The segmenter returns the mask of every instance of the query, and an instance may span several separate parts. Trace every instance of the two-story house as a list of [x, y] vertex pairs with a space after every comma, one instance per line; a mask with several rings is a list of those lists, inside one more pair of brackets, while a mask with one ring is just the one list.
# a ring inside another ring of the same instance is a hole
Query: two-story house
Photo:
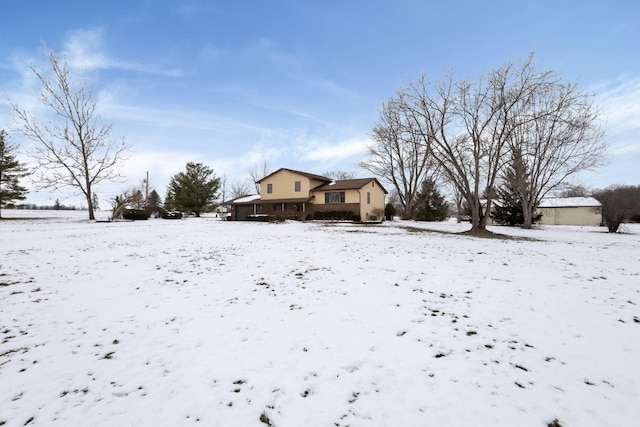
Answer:
[[238, 198], [228, 202], [231, 208], [230, 220], [243, 220], [253, 216], [266, 215], [276, 218], [315, 219], [347, 219], [367, 221], [380, 221], [384, 218], [385, 196], [387, 192], [376, 178], [362, 178], [335, 181], [327, 177], [285, 168], [281, 168], [259, 180], [260, 194]]

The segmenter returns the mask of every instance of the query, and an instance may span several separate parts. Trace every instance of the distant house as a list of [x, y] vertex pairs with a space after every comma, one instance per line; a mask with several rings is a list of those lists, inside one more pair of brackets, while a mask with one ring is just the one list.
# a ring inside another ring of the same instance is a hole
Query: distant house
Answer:
[[541, 213], [542, 217], [539, 223], [543, 225], [565, 225], [588, 226], [600, 226], [602, 223], [602, 206], [594, 197], [571, 197], [569, 198], [547, 198], [542, 200], [538, 206], [537, 213]]
[[378, 221], [383, 219], [385, 203], [385, 196], [387, 192], [376, 178], [368, 178], [341, 180], [335, 181], [327, 177], [285, 168], [281, 168], [259, 180], [260, 194], [242, 197], [225, 202], [231, 209], [230, 220], [243, 220], [258, 216], [268, 216], [278, 218], [307, 219], [352, 219], [366, 221]]

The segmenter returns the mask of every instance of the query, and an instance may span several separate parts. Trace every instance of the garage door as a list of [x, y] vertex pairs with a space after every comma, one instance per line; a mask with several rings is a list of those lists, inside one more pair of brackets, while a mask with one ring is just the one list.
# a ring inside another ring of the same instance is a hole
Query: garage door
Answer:
[[236, 207], [236, 219], [239, 220], [245, 220], [248, 216], [253, 214], [254, 213], [254, 209], [253, 205], [240, 205]]

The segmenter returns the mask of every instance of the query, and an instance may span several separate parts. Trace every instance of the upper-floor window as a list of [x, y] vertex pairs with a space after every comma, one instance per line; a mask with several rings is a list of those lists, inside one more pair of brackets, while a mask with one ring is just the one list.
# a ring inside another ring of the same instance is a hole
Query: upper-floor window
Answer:
[[325, 192], [325, 202], [326, 204], [333, 203], [345, 203], [345, 192]]
[[296, 192], [301, 192], [301, 181], [295, 181], [294, 185], [295, 191]]
[[367, 192], [367, 204], [370, 204], [371, 202], [371, 193], [369, 192]]
[[272, 192], [273, 194], [273, 184], [269, 183], [267, 185], [267, 193], [271, 194]]

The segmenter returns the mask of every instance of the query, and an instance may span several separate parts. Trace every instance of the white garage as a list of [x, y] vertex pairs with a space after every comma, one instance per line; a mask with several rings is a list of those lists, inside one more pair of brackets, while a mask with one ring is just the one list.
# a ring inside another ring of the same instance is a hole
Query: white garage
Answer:
[[602, 223], [602, 204], [592, 197], [571, 197], [569, 198], [547, 198], [542, 200], [539, 205], [537, 211], [543, 215], [539, 223], [543, 225], [564, 225], [587, 226], [600, 226]]

